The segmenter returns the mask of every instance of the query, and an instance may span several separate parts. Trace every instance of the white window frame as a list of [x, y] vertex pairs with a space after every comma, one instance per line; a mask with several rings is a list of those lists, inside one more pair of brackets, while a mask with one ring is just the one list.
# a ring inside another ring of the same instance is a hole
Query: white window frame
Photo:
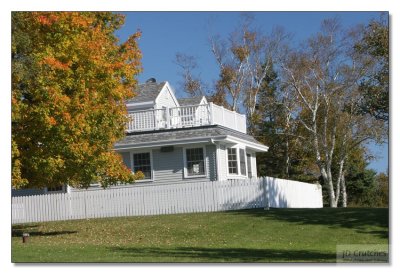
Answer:
[[[226, 146], [226, 160], [227, 178], [230, 179], [243, 179], [248, 178], [247, 173], [248, 173], [247, 168], [247, 156], [246, 158], [247, 151], [245, 146], [239, 144], [235, 144], [237, 145]], [[229, 168], [228, 149], [230, 148], [234, 148], [236, 152], [236, 156], [237, 168], [238, 174], [229, 173]], [[245, 158], [245, 166], [246, 170], [245, 175], [242, 175], [240, 169], [240, 149], [242, 149], [244, 150]]]
[[[248, 173], [247, 167], [246, 150], [247, 149], [239, 147], [237, 150], [239, 158], [238, 160], [239, 164], [239, 171], [240, 175], [248, 177], [247, 173]], [[241, 173], [242, 169], [240, 155], [240, 150], [243, 150], [244, 158], [244, 168], [245, 166], [244, 174]]]
[[[236, 176], [240, 175], [239, 169], [240, 167], [238, 161], [238, 152], [236, 147], [234, 146], [229, 146], [231, 147], [226, 147], [226, 151], [227, 167], [227, 175], [230, 176]], [[236, 166], [237, 164], [236, 168], [238, 173], [237, 174], [235, 173], [230, 173], [229, 170], [229, 149], [234, 149], [236, 153]]]
[[[205, 146], [193, 145], [194, 146], [183, 147], [183, 157], [184, 169], [183, 167], [184, 174], [184, 178], [206, 178], [208, 173], [207, 164], [206, 152], [206, 148]], [[187, 163], [186, 150], [189, 149], [194, 149], [197, 148], [202, 148], [203, 150], [204, 168], [204, 175], [189, 175], [187, 169]]]
[[148, 179], [136, 180], [136, 182], [152, 182], [155, 180], [154, 175], [154, 174], [153, 155], [152, 150], [137, 150], [133, 151], [130, 151], [130, 156], [131, 170], [133, 174], [134, 172], [134, 158], [133, 156], [134, 154], [149, 153], [150, 155], [151, 175], [151, 179]]

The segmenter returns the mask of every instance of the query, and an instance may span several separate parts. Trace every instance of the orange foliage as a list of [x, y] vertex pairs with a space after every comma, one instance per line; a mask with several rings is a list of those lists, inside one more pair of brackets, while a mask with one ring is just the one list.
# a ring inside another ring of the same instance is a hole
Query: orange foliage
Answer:
[[44, 59], [39, 63], [42, 64], [48, 65], [51, 67], [55, 69], [59, 69], [64, 70], [68, 69], [71, 64], [71, 61], [67, 63], [63, 63], [53, 57], [47, 56], [48, 57], [44, 57]]
[[[12, 120], [13, 124], [12, 137], [15, 147], [13, 154], [13, 183], [15, 187], [26, 183], [30, 187], [42, 187], [67, 183], [76, 187], [86, 187], [95, 180], [105, 186], [120, 183], [132, 183], [137, 176], [124, 166], [121, 158], [112, 150], [114, 142], [123, 137], [126, 120], [126, 107], [120, 103], [133, 96], [133, 90], [137, 83], [136, 76], [141, 70], [141, 55], [137, 41], [140, 36], [140, 32], [135, 33], [123, 43], [119, 43], [114, 33], [123, 23], [124, 19], [123, 15], [107, 12], [13, 12], [13, 26], [13, 52], [12, 91]], [[33, 60], [28, 68], [26, 60]], [[28, 149], [19, 151], [20, 146]]]
[[56, 14], [48, 12], [45, 12], [40, 14], [35, 12], [35, 13], [32, 14], [37, 14], [36, 20], [41, 24], [45, 26], [50, 26], [58, 20], [59, 18]]
[[57, 124], [57, 122], [55, 118], [53, 117], [49, 117], [48, 119], [48, 123], [53, 126]]

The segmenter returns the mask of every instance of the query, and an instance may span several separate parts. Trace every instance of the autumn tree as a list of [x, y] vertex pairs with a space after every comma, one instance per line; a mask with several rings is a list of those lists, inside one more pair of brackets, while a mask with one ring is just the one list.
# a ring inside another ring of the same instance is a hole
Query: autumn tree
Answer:
[[182, 90], [186, 92], [191, 97], [201, 96], [205, 96], [207, 92], [207, 88], [201, 79], [200, 75], [194, 75], [194, 71], [199, 68], [195, 57], [181, 53], [177, 53], [176, 56], [175, 62], [181, 69], [181, 76], [183, 80], [181, 84]]
[[265, 35], [252, 26], [252, 19], [246, 16], [237, 29], [232, 32], [226, 40], [217, 35], [210, 37], [211, 50], [219, 67], [219, 78], [216, 84], [216, 91], [226, 96], [227, 100], [230, 104], [230, 109], [237, 111], [242, 109], [246, 112], [250, 125], [256, 119], [255, 115], [258, 102], [259, 93], [262, 87], [263, 82], [267, 77], [282, 40], [286, 39], [286, 34], [279, 28], [275, 28], [269, 36]]
[[123, 101], [135, 95], [131, 92], [137, 84], [135, 76], [141, 71], [141, 54], [137, 44], [140, 33], [136, 32], [121, 44], [113, 33], [124, 23], [124, 16], [109, 12], [12, 12], [12, 184], [13, 188], [30, 187], [42, 188], [68, 184], [74, 187], [88, 187], [91, 182], [99, 182], [103, 187], [120, 182], [133, 182], [136, 175], [124, 166], [121, 158], [112, 150], [114, 142], [123, 137], [126, 123], [126, 108]]
[[210, 48], [218, 67], [219, 73], [217, 81], [213, 85], [212, 89], [202, 81], [200, 76], [194, 73], [197, 67], [196, 60], [192, 55], [178, 53], [176, 57], [176, 62], [182, 71], [183, 89], [191, 95], [206, 94], [210, 101], [238, 112], [246, 112], [249, 126], [249, 132], [252, 132], [255, 123], [261, 122], [261, 114], [258, 110], [260, 93], [262, 89], [263, 82], [268, 79], [270, 70], [275, 60], [279, 55], [283, 53], [282, 47], [283, 43], [289, 36], [279, 27], [274, 28], [270, 34], [266, 35], [255, 27], [254, 28], [252, 15], [247, 14], [243, 14], [241, 20], [236, 28], [226, 37], [216, 34], [210, 35], [209, 40]]

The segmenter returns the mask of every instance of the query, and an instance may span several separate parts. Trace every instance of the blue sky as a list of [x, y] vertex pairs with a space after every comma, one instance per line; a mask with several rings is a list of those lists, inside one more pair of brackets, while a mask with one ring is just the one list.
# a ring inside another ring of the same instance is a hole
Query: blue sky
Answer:
[[[218, 78], [218, 68], [214, 59], [207, 39], [210, 35], [218, 33], [222, 35], [231, 33], [240, 20], [241, 12], [125, 12], [126, 18], [125, 25], [116, 33], [122, 41], [139, 29], [143, 32], [139, 44], [143, 56], [142, 61], [143, 71], [139, 77], [139, 82], [143, 82], [152, 77], [160, 81], [167, 80], [175, 89], [178, 96], [183, 96], [180, 87], [181, 80], [179, 67], [174, 62], [176, 53], [183, 53], [195, 56], [198, 62], [201, 78], [206, 82], [211, 83]], [[294, 42], [303, 40], [318, 31], [321, 21], [327, 18], [338, 17], [344, 27], [368, 22], [371, 18], [378, 18], [381, 13], [375, 12], [253, 12], [255, 26], [265, 33], [269, 33], [274, 26], [282, 26], [288, 32], [292, 33]], [[378, 146], [372, 144], [368, 146], [378, 159], [370, 162], [370, 167], [380, 172], [386, 172], [388, 165], [388, 145]]]

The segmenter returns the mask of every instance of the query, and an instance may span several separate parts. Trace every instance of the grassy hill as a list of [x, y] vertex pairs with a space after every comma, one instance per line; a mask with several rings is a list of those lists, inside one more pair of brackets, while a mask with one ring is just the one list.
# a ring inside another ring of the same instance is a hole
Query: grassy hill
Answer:
[[[12, 262], [18, 262], [336, 262], [336, 245], [345, 244], [388, 244], [388, 208], [341, 208], [335, 209], [325, 208], [323, 209], [272, 209], [268, 211], [261, 209], [221, 212], [132, 217], [80, 220], [14, 225], [12, 229]], [[31, 234], [28, 243], [22, 244], [21, 236], [24, 231]]]

